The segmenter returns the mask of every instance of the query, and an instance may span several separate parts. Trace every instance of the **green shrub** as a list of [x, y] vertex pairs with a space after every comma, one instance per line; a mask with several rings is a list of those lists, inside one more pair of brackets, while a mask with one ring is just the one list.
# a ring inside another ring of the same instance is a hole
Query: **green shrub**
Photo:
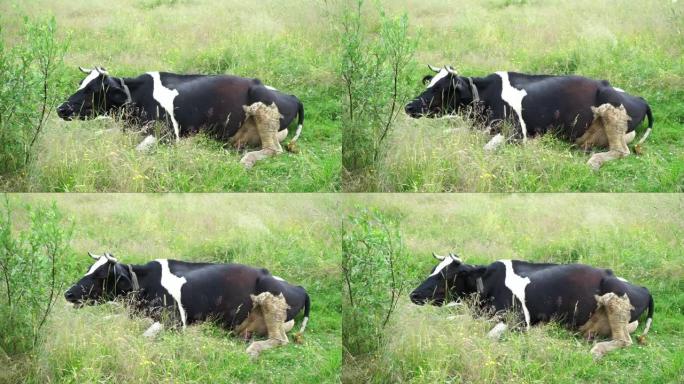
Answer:
[[403, 242], [399, 230], [399, 220], [375, 210], [370, 211], [363, 209], [354, 215], [350, 215], [344, 229], [343, 246], [343, 262], [342, 266], [344, 279], [343, 343], [346, 351], [353, 355], [372, 352], [378, 349], [384, 341], [384, 330], [406, 286], [406, 280], [404, 272], [408, 268], [404, 266], [405, 254]]
[[56, 23], [54, 18], [44, 22], [33, 22], [25, 17], [23, 34], [21, 42], [13, 47], [6, 47], [4, 39], [0, 38], [0, 175], [16, 172], [29, 163], [34, 145], [45, 123], [58, 102], [57, 88], [58, 78], [67, 44], [56, 39]]
[[408, 96], [406, 68], [412, 63], [417, 41], [408, 36], [408, 17], [406, 13], [398, 17], [388, 17], [381, 9], [379, 25], [375, 28], [370, 26], [363, 13], [363, 0], [357, 0], [342, 12], [340, 36], [341, 53], [340, 74], [343, 80], [344, 91], [342, 120], [343, 138], [343, 167], [350, 172], [354, 172], [372, 169], [381, 156], [384, 143], [398, 114], [403, 110], [403, 102]]
[[30, 351], [39, 341], [40, 330], [44, 325], [55, 301], [62, 291], [60, 283], [65, 269], [58, 264], [67, 252], [72, 234], [72, 225], [63, 216], [54, 203], [50, 206], [26, 207], [28, 215], [28, 227], [18, 232], [13, 231], [12, 215], [12, 206], [6, 196], [4, 211], [0, 216], [0, 270], [2, 282], [0, 290], [0, 346], [8, 355]]

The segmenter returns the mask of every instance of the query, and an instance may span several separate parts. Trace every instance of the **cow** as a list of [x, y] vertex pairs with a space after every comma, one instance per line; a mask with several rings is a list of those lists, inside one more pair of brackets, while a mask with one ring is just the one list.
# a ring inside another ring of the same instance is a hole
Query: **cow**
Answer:
[[[490, 311], [499, 316], [509, 311], [517, 315], [526, 330], [537, 324], [553, 320], [568, 328], [578, 330], [589, 321], [598, 308], [598, 297], [612, 292], [619, 297], [626, 294], [633, 309], [629, 312], [629, 330], [635, 330], [641, 315], [648, 309], [645, 329], [640, 340], [648, 333], [652, 322], [654, 306], [653, 298], [647, 288], [635, 285], [617, 276], [609, 269], [597, 268], [581, 264], [565, 264], [535, 263], [517, 260], [500, 260], [487, 265], [467, 265], [455, 253], [445, 256], [433, 255], [439, 262], [424, 281], [409, 294], [413, 303], [420, 305], [428, 303], [439, 306], [443, 305], [450, 299], [458, 300], [473, 296], [477, 307], [485, 312]], [[509, 326], [501, 321], [489, 333], [489, 337], [498, 338]]]
[[[297, 129], [287, 148], [292, 148], [299, 137], [303, 126], [304, 113], [303, 104], [296, 96], [286, 94], [264, 84], [258, 79], [224, 75], [177, 74], [164, 72], [148, 72], [137, 77], [127, 78], [110, 76], [108, 71], [101, 67], [90, 69], [78, 68], [87, 75], [81, 82], [76, 92], [57, 108], [58, 116], [67, 121], [75, 118], [86, 119], [103, 115], [119, 114], [129, 120], [144, 127], [155, 121], [165, 122], [173, 131], [175, 140], [203, 130], [220, 141], [227, 141], [239, 131], [245, 121], [246, 115], [243, 107], [259, 102], [270, 105], [274, 102], [281, 114], [278, 141], [282, 141], [287, 135], [290, 124], [298, 116]], [[148, 135], [138, 148], [143, 149], [157, 142], [153, 135]]]
[[[436, 67], [428, 65], [437, 74], [423, 77], [426, 88], [420, 95], [410, 101], [405, 107], [405, 112], [413, 118], [434, 117], [472, 110], [477, 120], [483, 120], [490, 133], [495, 134], [484, 148], [491, 151], [507, 140], [520, 139], [524, 142], [529, 138], [550, 132], [565, 140], [575, 143], [585, 149], [592, 146], [615, 146], [604, 137], [593, 143], [582, 140], [596, 118], [593, 108], [608, 104], [617, 107], [623, 106], [629, 119], [624, 137], [627, 144], [635, 138], [635, 129], [648, 117], [648, 127], [638, 144], [642, 144], [652, 131], [653, 117], [649, 105], [643, 98], [630, 95], [620, 88], [614, 87], [606, 80], [599, 81], [579, 76], [532, 75], [522, 73], [501, 71], [484, 77], [474, 77], [460, 76], [452, 66]], [[514, 129], [512, 134], [505, 136], [506, 132], [502, 132], [503, 121], [510, 121]]]
[[[284, 299], [287, 306], [284, 328], [289, 331], [293, 326], [295, 316], [303, 310], [303, 320], [297, 337], [301, 336], [307, 325], [310, 312], [310, 298], [304, 287], [292, 285], [265, 269], [236, 264], [198, 263], [164, 259], [158, 259], [143, 265], [123, 264], [110, 254], [96, 255], [89, 252], [90, 257], [95, 260], [83, 277], [65, 292], [65, 299], [76, 307], [88, 304], [93, 304], [124, 297], [140, 312], [157, 320], [145, 334], [154, 335], [161, 327], [159, 322], [163, 318], [170, 318], [183, 329], [196, 322], [210, 320], [229, 330], [237, 330], [247, 319], [253, 307], [252, 297], [266, 292]], [[255, 329], [259, 333], [265, 334], [271, 331], [262, 326]]]

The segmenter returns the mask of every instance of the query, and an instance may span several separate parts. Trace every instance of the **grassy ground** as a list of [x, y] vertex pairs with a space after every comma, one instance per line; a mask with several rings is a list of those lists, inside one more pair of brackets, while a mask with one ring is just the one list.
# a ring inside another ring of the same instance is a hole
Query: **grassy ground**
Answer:
[[408, 0], [403, 2], [384, 1], [389, 13], [408, 12], [415, 34], [420, 34], [420, 41], [412, 74], [416, 96], [423, 91], [422, 77], [431, 73], [426, 66], [451, 64], [464, 76], [482, 76], [501, 70], [549, 74], [576, 74], [598, 79], [606, 79], [630, 93], [644, 97], [651, 105], [655, 120], [653, 132], [646, 142], [643, 154], [607, 164], [597, 174], [585, 165], [590, 156], [572, 148], [569, 144], [548, 138], [534, 140], [526, 145], [510, 145], [495, 154], [484, 154], [482, 148], [490, 137], [472, 132], [453, 134], [452, 128], [471, 128], [460, 119], [414, 120], [402, 115], [396, 123], [386, 151], [387, 155], [372, 174], [356, 175], [344, 186], [347, 191], [517, 191], [682, 191], [684, 187], [684, 139], [681, 130], [684, 112], [684, 3], [671, 1], [635, 1], [487, 0], [465, 0], [457, 4], [436, 0]]
[[[654, 323], [645, 346], [637, 345], [611, 353], [598, 362], [594, 362], [589, 352], [591, 344], [554, 324], [535, 327], [529, 332], [508, 332], [500, 342], [489, 340], [486, 335], [493, 325], [482, 318], [473, 318], [467, 308], [454, 309], [412, 305], [405, 293], [386, 330], [389, 340], [384, 348], [368, 356], [344, 356], [343, 382], [417, 383], [681, 383], [684, 379], [684, 257], [683, 250], [684, 226], [680, 213], [684, 207], [683, 196], [658, 194], [474, 195], [414, 195], [358, 195], [348, 200], [348, 204], [376, 207], [389, 214], [403, 218], [401, 232], [409, 254], [406, 264], [412, 289], [425, 279], [435, 264], [430, 252], [444, 253], [455, 250], [468, 264], [487, 264], [499, 259], [508, 258], [561, 263], [575, 262], [613, 269], [617, 275], [649, 288], [655, 299]], [[643, 321], [637, 332], [643, 332]]]
[[151, 153], [141, 154], [133, 149], [142, 137], [133, 133], [123, 133], [119, 121], [62, 122], [53, 114], [38, 144], [36, 161], [23, 174], [0, 177], [3, 190], [26, 191], [126, 191], [135, 192], [158, 191], [334, 191], [339, 189], [339, 173], [341, 158], [341, 135], [337, 119], [339, 94], [333, 85], [333, 50], [330, 32], [322, 21], [325, 6], [301, 0], [287, 2], [263, 1], [254, 4], [237, 1], [193, 1], [127, 0], [111, 4], [80, 1], [12, 1], [0, 3], [3, 38], [11, 42], [17, 39], [22, 15], [37, 17], [55, 16], [62, 36], [70, 36], [71, 46], [64, 60], [73, 78], [68, 88], [62, 90], [65, 99], [74, 92], [83, 76], [76, 67], [102, 65], [114, 76], [134, 76], [153, 70], [187, 73], [223, 73], [260, 78], [264, 83], [298, 96], [305, 105], [305, 121], [298, 154], [287, 154], [262, 162], [251, 171], [245, 171], [239, 164], [241, 154], [233, 150], [224, 150], [212, 139], [192, 138], [177, 145], [163, 145]]
[[248, 345], [211, 324], [194, 325], [183, 331], [166, 331], [153, 342], [140, 337], [149, 324], [145, 319], [128, 316], [123, 308], [109, 304], [75, 310], [60, 297], [44, 331], [45, 342], [33, 354], [4, 361], [0, 376], [0, 382], [69, 383], [117, 382], [126, 383], [219, 383], [223, 382], [242, 383], [339, 383], [341, 360], [341, 314], [339, 266], [339, 222], [334, 213], [338, 203], [334, 195], [202, 195], [105, 195], [72, 195], [12, 195], [11, 200], [15, 205], [56, 201], [60, 210], [73, 218], [75, 225], [72, 254], [59, 264], [69, 272], [68, 286], [78, 280], [91, 264], [86, 251], [112, 251], [123, 263], [143, 263], [156, 258], [242, 263], [266, 267], [273, 273], [307, 288], [312, 298], [311, 318], [301, 345], [293, 343], [264, 353], [256, 362], [251, 362], [244, 351]]

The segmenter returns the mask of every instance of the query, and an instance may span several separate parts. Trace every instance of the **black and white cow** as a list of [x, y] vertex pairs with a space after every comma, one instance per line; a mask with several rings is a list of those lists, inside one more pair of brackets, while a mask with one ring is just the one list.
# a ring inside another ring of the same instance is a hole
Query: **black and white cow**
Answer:
[[110, 76], [106, 70], [100, 67], [91, 70], [78, 67], [84, 72], [89, 74], [81, 81], [79, 89], [57, 108], [58, 115], [65, 120], [70, 120], [76, 117], [84, 119], [125, 110], [122, 115], [142, 125], [158, 120], [166, 121], [173, 130], [175, 139], [203, 130], [224, 141], [236, 134], [245, 119], [244, 106], [259, 102], [269, 105], [275, 102], [282, 117], [280, 121], [280, 131], [286, 130], [298, 115], [298, 124], [292, 143], [298, 139], [303, 125], [304, 114], [303, 105], [296, 96], [285, 94], [273, 88], [263, 84], [257, 79], [223, 75], [185, 75], [162, 72], [148, 72], [135, 78], [121, 78]]
[[134, 296], [132, 302], [142, 312], [158, 321], [162, 313], [171, 313], [183, 328], [197, 321], [212, 320], [228, 329], [233, 329], [242, 323], [247, 317], [252, 307], [250, 294], [257, 295], [263, 292], [269, 292], [274, 295], [283, 294], [289, 307], [287, 311], [287, 321], [292, 321], [301, 310], [305, 311], [300, 333], [304, 331], [308, 322], [310, 309], [310, 299], [305, 289], [300, 286], [295, 286], [272, 274], [267, 270], [236, 264], [194, 263], [175, 260], [158, 259], [143, 265], [122, 264], [108, 253], [100, 256], [89, 254], [95, 262], [81, 279], [66, 291], [65, 298], [76, 306], [98, 303], [129, 295]]
[[[633, 308], [629, 322], [636, 322], [644, 312], [648, 310], [644, 336], [648, 331], [652, 321], [654, 305], [652, 297], [647, 288], [634, 285], [621, 278], [614, 275], [610, 269], [602, 269], [580, 264], [562, 264], [534, 263], [516, 260], [500, 260], [486, 266], [465, 264], [456, 255], [440, 256], [432, 254], [440, 261], [430, 274], [410, 295], [411, 302], [420, 305], [430, 303], [434, 305], [442, 305], [449, 299], [457, 300], [475, 295], [481, 308], [500, 313], [516, 308], [527, 330], [533, 325], [554, 320], [572, 329], [578, 329], [588, 321], [598, 306], [594, 295], [601, 295], [610, 292], [620, 295], [627, 294]], [[495, 328], [499, 332], [505, 330], [506, 325], [500, 322]]]
[[423, 80], [428, 86], [419, 96], [409, 102], [405, 107], [406, 113], [415, 119], [423, 116], [432, 117], [461, 112], [470, 105], [480, 116], [496, 135], [485, 148], [492, 149], [505, 140], [496, 126], [507, 119], [513, 122], [515, 129], [515, 137], [522, 140], [548, 132], [555, 133], [558, 137], [573, 142], [585, 133], [594, 119], [591, 107], [597, 107], [607, 103], [617, 107], [623, 104], [630, 119], [625, 137], [628, 143], [635, 137], [634, 129], [648, 116], [648, 127], [639, 143], [644, 141], [652, 129], [653, 119], [650, 107], [643, 98], [630, 95], [621, 89], [611, 86], [607, 80], [599, 81], [579, 76], [532, 75], [513, 72], [497, 72], [484, 77], [470, 77], [460, 76], [450, 65], [443, 68], [428, 66], [437, 74], [433, 76], [425, 76]]

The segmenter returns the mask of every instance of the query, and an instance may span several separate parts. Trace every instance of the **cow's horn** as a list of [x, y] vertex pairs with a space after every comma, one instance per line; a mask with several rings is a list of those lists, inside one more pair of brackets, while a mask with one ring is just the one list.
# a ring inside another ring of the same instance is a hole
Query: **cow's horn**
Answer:
[[88, 250], [88, 255], [92, 258], [96, 260], [97, 260], [101, 257], [99, 256], [94, 254], [89, 251]]
[[433, 257], [441, 261], [445, 259], [445, 256], [440, 256], [433, 252]]
[[451, 65], [443, 67], [447, 70], [447, 72], [453, 75], [458, 75], [457, 71], [451, 66], [449, 66]]
[[433, 71], [436, 73], [439, 73], [441, 70], [441, 68], [433, 66], [429, 64], [428, 63], [428, 67]]
[[119, 261], [109, 253], [105, 253], [104, 255], [107, 259], [108, 260], [115, 263]]
[[78, 69], [84, 73], [88, 73], [92, 72], [92, 69], [82, 68], [84, 67], [79, 66]]
[[96, 68], [99, 73], [103, 74], [108, 75], [108, 74], [107, 70], [103, 67], [98, 67]]

